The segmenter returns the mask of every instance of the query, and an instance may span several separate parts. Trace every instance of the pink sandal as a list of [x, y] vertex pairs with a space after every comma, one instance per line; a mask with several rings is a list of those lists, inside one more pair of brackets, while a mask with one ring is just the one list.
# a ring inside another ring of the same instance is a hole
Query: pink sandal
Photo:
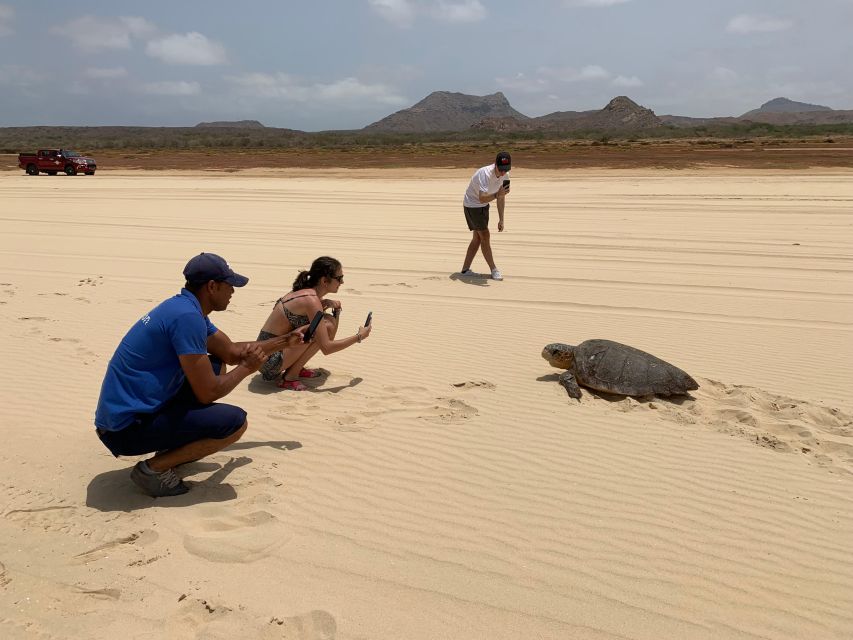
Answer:
[[302, 378], [314, 378], [321, 377], [323, 374], [320, 369], [314, 369], [302, 368], [298, 375]]
[[304, 391], [308, 389], [304, 384], [297, 380], [289, 380], [283, 379], [276, 384], [279, 388], [288, 390], [297, 391]]

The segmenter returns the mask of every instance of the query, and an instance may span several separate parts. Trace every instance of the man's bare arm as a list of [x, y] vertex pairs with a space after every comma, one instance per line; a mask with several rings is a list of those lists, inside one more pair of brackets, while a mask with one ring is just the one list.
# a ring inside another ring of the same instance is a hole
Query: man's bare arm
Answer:
[[215, 375], [207, 354], [192, 354], [179, 356], [179, 361], [197, 399], [204, 404], [209, 404], [223, 397], [232, 391], [240, 382], [259, 368], [266, 358], [259, 350], [249, 351], [240, 363], [230, 371], [222, 375]]
[[240, 342], [232, 342], [224, 332], [218, 331], [209, 337], [207, 343], [208, 351], [231, 366], [240, 362], [247, 349], [252, 346], [257, 346], [264, 354], [268, 355], [288, 347], [292, 347], [302, 343], [303, 335], [306, 327], [302, 327], [289, 333], [262, 341]]

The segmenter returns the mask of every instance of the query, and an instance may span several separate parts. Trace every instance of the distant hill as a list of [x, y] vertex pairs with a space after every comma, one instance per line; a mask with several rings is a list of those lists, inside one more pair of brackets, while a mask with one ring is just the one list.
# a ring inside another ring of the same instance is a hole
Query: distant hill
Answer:
[[751, 111], [740, 118], [740, 122], [758, 122], [776, 125], [822, 125], [845, 124], [853, 123], [853, 110], [831, 110], [829, 111], [791, 112], [780, 113], [774, 112]]
[[753, 115], [759, 113], [798, 113], [822, 111], [833, 111], [830, 107], [794, 101], [783, 97], [779, 97], [765, 103], [758, 108], [743, 114], [740, 118], [748, 118]]
[[758, 108], [747, 112], [738, 117], [725, 117], [699, 118], [671, 115], [663, 115], [659, 117], [663, 125], [681, 127], [719, 126], [754, 123], [764, 123], [774, 125], [824, 125], [847, 124], [853, 123], [853, 110], [835, 110], [825, 106], [793, 101], [782, 97], [766, 102]]
[[194, 126], [197, 128], [229, 128], [252, 129], [263, 129], [267, 128], [263, 124], [256, 120], [241, 120], [239, 121], [224, 121], [202, 122]]
[[752, 110], [740, 116], [740, 121], [758, 122], [776, 125], [828, 125], [853, 123], [853, 110], [835, 110], [825, 106], [793, 101], [786, 98], [776, 98], [763, 104], [760, 108]]
[[560, 111], [532, 118], [515, 110], [501, 92], [485, 96], [476, 96], [441, 91], [432, 93], [414, 106], [397, 112], [367, 126], [362, 131], [398, 133], [421, 133], [458, 132], [467, 130], [512, 133], [543, 131], [551, 133], [584, 131], [623, 132], [643, 131], [666, 126], [681, 128], [709, 126], [727, 126], [759, 122], [776, 125], [829, 125], [853, 123], [853, 111], [838, 111], [828, 107], [778, 98], [771, 100], [739, 117], [735, 116], [701, 118], [673, 115], [657, 116], [652, 110], [642, 107], [626, 96], [614, 97], [603, 109], [584, 111]]
[[472, 129], [502, 131], [530, 131], [534, 130], [555, 131], [635, 131], [660, 127], [664, 123], [650, 110], [642, 107], [626, 96], [618, 96], [610, 101], [603, 109], [578, 112], [574, 111], [557, 112], [534, 118], [485, 118], [472, 125]]
[[484, 96], [438, 91], [430, 94], [412, 107], [401, 110], [365, 127], [363, 131], [399, 133], [422, 133], [464, 131], [476, 123], [488, 118], [511, 118], [522, 122], [530, 118], [512, 108], [504, 95], [500, 92]]
[[[448, 92], [434, 92], [412, 107], [392, 114], [362, 129], [307, 132], [276, 127], [267, 127], [256, 120], [202, 122], [193, 127], [66, 126], [0, 127], [0, 152], [9, 153], [62, 146], [92, 153], [102, 149], [137, 149], [254, 148], [285, 149], [320, 148], [367, 144], [396, 144], [398, 136], [410, 135], [413, 142], [448, 140], [484, 140], [498, 135], [524, 139], [526, 135], [551, 139], [589, 137], [598, 133], [609, 137], [645, 135], [664, 138], [707, 134], [701, 127], [713, 128], [712, 135], [763, 135], [761, 124], [780, 128], [769, 135], [785, 135], [784, 127], [797, 127], [789, 132], [793, 135], [820, 135], [836, 131], [845, 135], [853, 134], [853, 110], [837, 110], [827, 107], [777, 98], [741, 116], [702, 118], [673, 115], [658, 115], [625, 96], [614, 97], [603, 109], [584, 111], [559, 111], [532, 118], [514, 109], [502, 93], [480, 96]], [[674, 128], [687, 131], [670, 131]]]
[[577, 112], [563, 112], [562, 118], [552, 113], [539, 119], [546, 121], [552, 127], [556, 125], [564, 129], [583, 130], [640, 130], [660, 127], [663, 122], [649, 109], [642, 107], [626, 96], [619, 96], [614, 98], [602, 109], [597, 111]]
[[662, 115], [658, 117], [664, 125], [684, 128], [717, 125], [730, 125], [742, 123], [740, 119], [736, 117], [711, 117], [707, 118], [669, 115]]

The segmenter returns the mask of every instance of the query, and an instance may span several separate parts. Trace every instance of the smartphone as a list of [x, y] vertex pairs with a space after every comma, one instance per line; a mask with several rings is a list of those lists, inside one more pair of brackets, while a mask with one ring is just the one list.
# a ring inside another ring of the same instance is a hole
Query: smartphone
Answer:
[[510, 181], [509, 179], [505, 179], [503, 182], [503, 187], [506, 189], [508, 189], [510, 185]]
[[372, 318], [372, 311], [370, 311], [367, 316], [364, 326], [366, 327], [370, 326]]
[[322, 319], [325, 314], [322, 310], [316, 312], [308, 328], [304, 334], [303, 342], [305, 343], [310, 342], [314, 335]]

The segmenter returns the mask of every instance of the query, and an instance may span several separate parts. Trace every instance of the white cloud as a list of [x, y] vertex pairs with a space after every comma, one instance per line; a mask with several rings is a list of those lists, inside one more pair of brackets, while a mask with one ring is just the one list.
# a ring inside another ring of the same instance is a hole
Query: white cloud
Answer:
[[598, 65], [588, 65], [578, 69], [571, 67], [540, 67], [537, 71], [538, 75], [549, 80], [558, 82], [569, 83], [607, 79], [613, 76], [608, 70]]
[[486, 9], [479, 0], [465, 0], [456, 2], [452, 2], [444, 0], [439, 0], [435, 6], [431, 8], [431, 12], [434, 17], [440, 20], [455, 23], [464, 23], [477, 22], [486, 18]]
[[414, 21], [416, 10], [414, 3], [409, 0], [369, 0], [369, 5], [384, 19], [398, 26], [405, 27], [411, 26]]
[[480, 0], [368, 0], [369, 5], [384, 19], [400, 27], [406, 28], [411, 27], [419, 15], [427, 16], [437, 20], [452, 23], [470, 23], [485, 20], [487, 13], [486, 9]]
[[379, 104], [393, 106], [407, 105], [409, 101], [395, 92], [391, 87], [380, 83], [371, 84], [362, 82], [356, 78], [350, 77], [328, 84], [320, 83], [309, 84], [297, 77], [284, 73], [269, 74], [263, 73], [251, 73], [226, 78], [238, 86], [245, 92], [259, 97], [280, 100], [287, 102], [317, 104], [339, 107], [356, 107], [368, 104]]
[[726, 31], [731, 33], [746, 34], [760, 32], [774, 32], [787, 30], [793, 26], [793, 21], [785, 19], [776, 18], [768, 16], [751, 15], [741, 14], [731, 19], [726, 27]]
[[510, 77], [501, 77], [495, 78], [499, 88], [517, 92], [530, 93], [540, 93], [548, 91], [551, 88], [544, 78], [531, 78], [522, 73], [518, 73], [514, 76]]
[[126, 77], [128, 74], [127, 70], [123, 67], [116, 67], [102, 68], [90, 67], [85, 70], [84, 74], [87, 78], [96, 79], [114, 79]]
[[197, 95], [201, 92], [201, 88], [198, 82], [176, 81], [162, 81], [142, 84], [139, 89], [142, 93], [154, 95], [175, 96], [186, 96]]
[[226, 62], [226, 55], [225, 48], [220, 44], [197, 32], [191, 32], [186, 34], [174, 34], [149, 42], [146, 48], [146, 53], [151, 57], [159, 59], [167, 64], [180, 65], [214, 65]]
[[83, 16], [63, 25], [53, 27], [50, 32], [70, 39], [74, 47], [86, 52], [94, 52], [111, 49], [130, 49], [132, 45], [132, 39], [148, 37], [156, 31], [155, 26], [143, 18], [135, 17], [122, 17], [113, 19], [99, 18], [91, 16]]
[[572, 7], [606, 7], [629, 2], [632, 0], [564, 0], [564, 5]]
[[737, 81], [739, 76], [734, 70], [724, 67], [717, 66], [713, 69], [710, 75], [712, 80], [724, 83], [731, 83]]
[[0, 37], [11, 35], [13, 31], [10, 24], [14, 19], [15, 12], [13, 7], [4, 4], [0, 4]]
[[569, 84], [583, 83], [594, 86], [607, 81], [613, 86], [624, 87], [635, 87], [642, 86], [643, 82], [635, 76], [616, 75], [599, 65], [587, 65], [581, 68], [569, 67], [539, 67], [533, 76], [529, 76], [522, 73], [509, 77], [496, 77], [496, 83], [502, 89], [532, 94], [552, 92], [562, 85]]
[[612, 82], [613, 86], [622, 87], [626, 87], [630, 88], [643, 86], [643, 82], [635, 76], [625, 77], [627, 76], [618, 75]]
[[597, 65], [590, 65], [582, 68], [578, 76], [577, 80], [590, 80], [606, 78], [610, 77], [610, 72], [603, 68]]
[[0, 86], [31, 87], [42, 83], [46, 80], [42, 74], [28, 67], [8, 64], [0, 67]]

